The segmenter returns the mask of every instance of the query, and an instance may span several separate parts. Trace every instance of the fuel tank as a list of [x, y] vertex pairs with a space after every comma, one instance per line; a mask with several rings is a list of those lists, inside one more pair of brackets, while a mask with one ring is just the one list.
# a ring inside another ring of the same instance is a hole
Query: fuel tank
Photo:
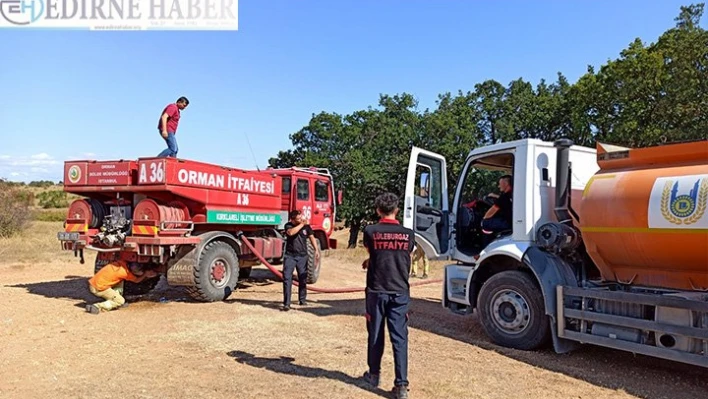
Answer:
[[601, 272], [603, 279], [641, 286], [687, 290], [708, 290], [708, 140], [635, 149], [598, 144], [597, 152], [599, 171], [586, 185], [581, 202], [580, 228], [588, 253]]

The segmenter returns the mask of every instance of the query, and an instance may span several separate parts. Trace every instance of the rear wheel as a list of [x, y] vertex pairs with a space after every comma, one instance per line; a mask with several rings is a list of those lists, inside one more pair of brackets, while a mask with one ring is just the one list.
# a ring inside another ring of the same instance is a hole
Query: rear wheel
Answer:
[[219, 241], [214, 241], [207, 244], [202, 251], [196, 264], [193, 269], [195, 286], [186, 289], [194, 299], [205, 302], [211, 302], [223, 300], [229, 297], [235, 289], [238, 282], [239, 274], [239, 263], [236, 251], [227, 243]]
[[[307, 273], [307, 283], [312, 284], [316, 283], [319, 277], [320, 272], [321, 268], [321, 258], [316, 260], [316, 252], [309, 239], [307, 248], [308, 252]], [[319, 239], [316, 239], [317, 247], [318, 250], [321, 250], [321, 245]]]
[[[144, 280], [139, 283], [135, 283], [128, 281], [124, 281], [123, 289], [123, 293], [125, 296], [144, 295], [148, 293], [156, 287], [160, 280], [160, 276], [153, 278]], [[117, 253], [105, 253], [99, 252], [96, 257], [95, 263], [94, 274], [98, 272], [104, 266], [118, 259]]]
[[543, 345], [549, 338], [550, 330], [548, 318], [545, 313], [543, 296], [534, 279], [526, 273], [519, 271], [505, 271], [495, 275], [485, 282], [480, 291], [478, 308], [482, 325], [488, 336], [497, 344], [506, 347], [524, 350], [533, 350]]

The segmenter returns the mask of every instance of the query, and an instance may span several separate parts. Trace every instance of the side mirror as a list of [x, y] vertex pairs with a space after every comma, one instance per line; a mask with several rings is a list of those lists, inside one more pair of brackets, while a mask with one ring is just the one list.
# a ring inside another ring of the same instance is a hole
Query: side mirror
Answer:
[[428, 198], [430, 194], [430, 189], [429, 191], [430, 185], [430, 178], [429, 180], [430, 174], [426, 172], [423, 173], [422, 172], [420, 176], [419, 187], [419, 196], [423, 197], [424, 198]]
[[337, 205], [342, 205], [343, 201], [343, 190], [338, 190], [337, 193]]

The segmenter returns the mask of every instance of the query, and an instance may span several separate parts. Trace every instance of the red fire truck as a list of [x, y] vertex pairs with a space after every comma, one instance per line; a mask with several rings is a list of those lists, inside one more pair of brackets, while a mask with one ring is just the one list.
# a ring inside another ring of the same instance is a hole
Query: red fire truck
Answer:
[[[253, 266], [260, 264], [256, 256], [241, 240], [249, 240], [250, 244], [272, 264], [282, 263], [285, 241], [283, 229], [291, 210], [300, 210], [311, 225], [322, 252], [336, 248], [336, 240], [329, 238], [333, 231], [337, 205], [341, 204], [341, 191], [335, 194], [332, 176], [327, 169], [307, 168], [268, 169], [260, 171], [251, 171], [174, 158], [140, 158], [136, 160], [99, 161], [91, 160], [66, 161], [64, 167], [64, 191], [83, 196], [71, 204], [66, 218], [64, 231], [57, 233], [63, 249], [73, 251], [84, 264], [84, 250], [97, 251], [94, 272], [110, 261], [118, 259], [144, 264], [161, 270], [170, 286], [185, 286], [192, 297], [201, 301], [218, 301], [228, 297], [241, 279], [249, 276]], [[310, 255], [308, 263], [308, 282], [314, 284], [319, 277], [320, 263], [314, 256], [314, 248], [308, 243]], [[126, 294], [146, 293], [157, 284], [159, 277], [139, 284], [125, 283]]]

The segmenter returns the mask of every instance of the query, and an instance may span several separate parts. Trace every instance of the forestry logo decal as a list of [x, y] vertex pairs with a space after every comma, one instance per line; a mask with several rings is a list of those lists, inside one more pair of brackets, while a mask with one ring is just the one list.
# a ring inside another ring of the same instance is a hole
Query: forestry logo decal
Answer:
[[79, 166], [75, 165], [72, 165], [68, 171], [68, 178], [70, 182], [75, 184], [78, 183], [81, 178], [81, 170]]
[[680, 228], [703, 229], [708, 228], [708, 216], [706, 212], [708, 205], [708, 175], [690, 175], [688, 176], [657, 178], [651, 193], [649, 205], [648, 222], [649, 228]]

